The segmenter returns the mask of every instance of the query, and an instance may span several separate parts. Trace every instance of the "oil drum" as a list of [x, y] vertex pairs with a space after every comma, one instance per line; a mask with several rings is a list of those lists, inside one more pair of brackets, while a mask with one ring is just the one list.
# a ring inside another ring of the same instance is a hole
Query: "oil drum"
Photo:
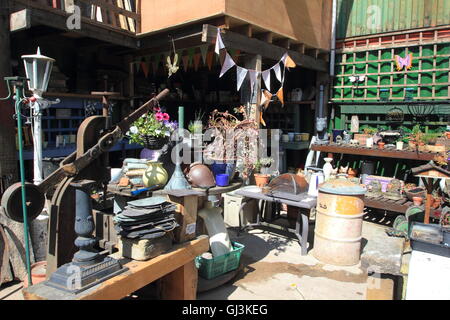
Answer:
[[331, 180], [320, 185], [317, 206], [313, 256], [323, 263], [341, 266], [349, 266], [356, 265], [360, 261], [361, 239], [364, 210], [364, 196], [366, 189], [362, 186], [345, 179], [339, 179], [335, 180]]

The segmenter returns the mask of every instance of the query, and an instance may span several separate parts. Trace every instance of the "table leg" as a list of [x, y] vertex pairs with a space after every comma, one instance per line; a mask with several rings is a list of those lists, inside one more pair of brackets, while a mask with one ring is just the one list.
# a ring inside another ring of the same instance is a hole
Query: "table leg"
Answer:
[[194, 260], [188, 263], [172, 272], [161, 279], [161, 299], [166, 300], [195, 300], [197, 292], [198, 273]]
[[[300, 211], [298, 215], [297, 216], [295, 233], [300, 243], [302, 256], [303, 256], [307, 255], [308, 243], [309, 221], [308, 215], [305, 214]], [[300, 227], [301, 229], [301, 235], [300, 232]]]

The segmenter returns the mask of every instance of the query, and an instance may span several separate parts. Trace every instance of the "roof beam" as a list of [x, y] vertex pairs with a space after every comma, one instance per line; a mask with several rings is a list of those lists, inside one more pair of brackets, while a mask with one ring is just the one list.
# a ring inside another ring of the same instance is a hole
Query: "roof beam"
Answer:
[[[22, 4], [14, 2], [14, 10], [18, 11], [23, 10], [21, 14], [13, 17], [16, 19], [28, 19], [30, 21], [22, 22], [22, 26], [28, 28], [41, 25], [50, 27], [67, 32], [68, 31], [79, 34], [84, 37], [92, 38], [114, 44], [130, 48], [137, 49], [138, 47], [136, 37], [132, 33], [128, 34], [83, 17], [81, 19], [81, 28], [78, 30], [69, 30], [67, 27], [67, 20], [70, 15], [62, 11], [42, 9], [37, 7], [27, 8]], [[20, 25], [17, 21], [14, 22]]]
[[[265, 42], [258, 39], [247, 37], [243, 35], [226, 30], [223, 31], [222, 37], [225, 44], [228, 48], [241, 50], [251, 54], [258, 54], [265, 58], [275, 60], [279, 60], [287, 51], [289, 55], [295, 62], [299, 66], [305, 68], [323, 72], [328, 72], [328, 65], [326, 61], [315, 59], [312, 57]], [[218, 28], [214, 26], [205, 24], [203, 25], [202, 42], [214, 44], [216, 41]]]

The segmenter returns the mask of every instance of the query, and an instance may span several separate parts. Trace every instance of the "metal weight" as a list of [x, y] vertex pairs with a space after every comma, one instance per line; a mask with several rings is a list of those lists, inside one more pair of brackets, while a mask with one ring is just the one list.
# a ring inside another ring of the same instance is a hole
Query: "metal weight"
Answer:
[[[23, 223], [23, 212], [21, 204], [22, 188], [20, 183], [15, 183], [8, 188], [4, 193], [1, 201], [1, 205], [4, 209], [5, 213], [7, 217], [17, 222]], [[37, 186], [31, 183], [25, 183], [26, 202], [27, 208], [28, 220], [31, 221], [38, 217], [41, 213], [44, 207], [45, 203], [45, 196]]]

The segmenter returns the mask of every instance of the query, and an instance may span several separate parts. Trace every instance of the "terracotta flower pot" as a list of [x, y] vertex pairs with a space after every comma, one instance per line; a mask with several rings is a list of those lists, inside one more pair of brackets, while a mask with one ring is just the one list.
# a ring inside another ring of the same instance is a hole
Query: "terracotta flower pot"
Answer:
[[270, 175], [259, 174], [255, 174], [254, 177], [255, 177], [256, 185], [261, 188], [267, 186], [270, 180]]
[[415, 206], [421, 206], [423, 202], [423, 198], [421, 197], [413, 197], [413, 202]]
[[[31, 265], [31, 272], [32, 284], [35, 285], [46, 280], [46, 272], [47, 262], [45, 261], [40, 261], [42, 262], [38, 262]], [[26, 288], [28, 287], [28, 277], [26, 276], [23, 282], [23, 287]]]
[[379, 150], [380, 149], [384, 149], [385, 143], [383, 142], [379, 142], [378, 145]]

